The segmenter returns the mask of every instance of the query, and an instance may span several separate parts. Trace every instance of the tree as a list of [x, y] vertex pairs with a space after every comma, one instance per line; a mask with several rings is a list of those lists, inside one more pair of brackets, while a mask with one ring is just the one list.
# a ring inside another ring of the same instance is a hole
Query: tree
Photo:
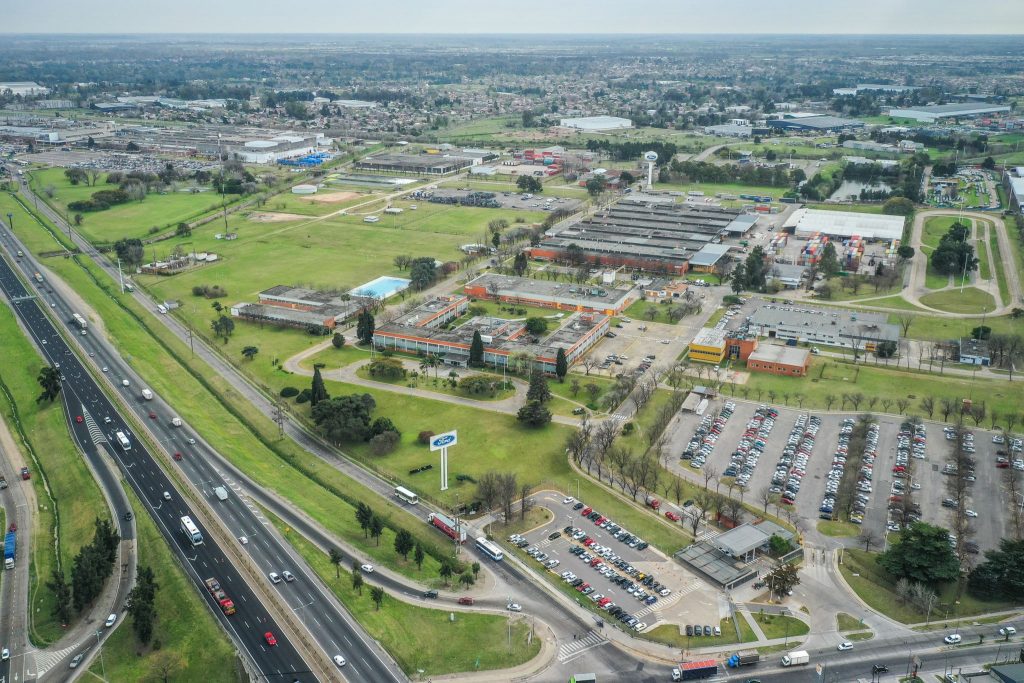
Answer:
[[221, 315], [211, 322], [211, 327], [215, 335], [222, 338], [223, 342], [227, 343], [235, 328], [235, 323], [231, 318], [224, 315]]
[[519, 190], [526, 193], [543, 193], [543, 185], [539, 179], [529, 175], [522, 175], [517, 180], [516, 185]]
[[412, 257], [407, 255], [398, 255], [393, 258], [393, 263], [400, 271], [408, 268], [412, 260]]
[[361, 570], [357, 566], [352, 570], [351, 578], [353, 590], [356, 590], [361, 596], [362, 592], [362, 588], [364, 584], [364, 581]]
[[959, 575], [959, 563], [948, 541], [948, 531], [944, 528], [921, 522], [915, 522], [900, 535], [899, 539], [890, 545], [888, 549], [877, 557], [878, 564], [897, 579], [902, 578], [931, 585], [941, 581], [951, 581]]
[[411, 281], [410, 285], [414, 291], [421, 291], [429, 287], [434, 284], [437, 278], [437, 271], [434, 257], [417, 257], [412, 260], [410, 264], [409, 277]]
[[321, 364], [314, 364], [314, 372], [311, 384], [311, 391], [310, 400], [311, 408], [315, 408], [320, 402], [330, 399], [320, 371]]
[[531, 317], [526, 319], [525, 326], [529, 333], [535, 336], [539, 336], [545, 333], [548, 328], [548, 321], [542, 317]]
[[153, 625], [156, 616], [155, 611], [155, 596], [159, 586], [156, 582], [152, 569], [147, 566], [140, 566], [137, 573], [136, 584], [130, 592], [127, 603], [127, 612], [133, 617], [133, 629], [141, 644], [148, 644], [152, 637]]
[[71, 616], [71, 590], [67, 583], [62, 570], [55, 568], [52, 572], [50, 580], [46, 584], [47, 588], [53, 593], [55, 601], [52, 612], [53, 616], [57, 617], [62, 625], [66, 625], [70, 622]]
[[888, 215], [893, 215], [908, 216], [914, 212], [914, 205], [912, 201], [904, 197], [892, 197], [883, 204], [882, 213]]
[[412, 551], [416, 544], [412, 534], [407, 530], [403, 528], [398, 530], [395, 536], [394, 546], [396, 553], [400, 554], [406, 561], [408, 558], [408, 554]]
[[384, 588], [379, 586], [373, 586], [370, 590], [370, 596], [375, 605], [375, 609], [379, 612], [386, 594]]
[[987, 170], [993, 170], [996, 165], [995, 161], [992, 156], [987, 156], [981, 164], [981, 167]]
[[897, 350], [897, 342], [890, 340], [886, 340], [877, 344], [875, 354], [880, 358], [888, 359], [894, 356]]
[[471, 586], [476, 582], [476, 578], [471, 571], [467, 571], [459, 576], [459, 582], [467, 589]]
[[731, 288], [734, 293], [738, 294], [745, 290], [746, 286], [746, 272], [744, 262], [738, 262], [731, 273]]
[[916, 252], [914, 248], [908, 245], [901, 245], [897, 250], [897, 254], [901, 261], [906, 262], [912, 260]]
[[340, 550], [336, 548], [331, 548], [329, 551], [329, 561], [336, 569], [336, 578], [340, 578], [340, 566], [344, 559]]
[[454, 569], [450, 561], [446, 558], [441, 561], [439, 569], [439, 574], [444, 581], [446, 587], [449, 585], [449, 580], [454, 573]]
[[586, 181], [585, 186], [588, 193], [591, 197], [595, 197], [604, 192], [607, 186], [607, 180], [602, 176], [595, 176]]
[[926, 413], [929, 419], [933, 417], [936, 407], [935, 397], [929, 395], [921, 398], [920, 405], [921, 409]]
[[73, 217], [73, 221], [75, 226], [80, 227], [85, 217], [80, 213], [75, 213]]
[[64, 174], [71, 185], [77, 185], [81, 182], [87, 182], [87, 175], [85, 170], [80, 168], [66, 168]]
[[373, 336], [375, 328], [375, 322], [374, 317], [368, 308], [364, 308], [360, 313], [357, 319], [357, 338], [360, 344], [364, 345], [368, 345], [372, 343]]
[[422, 571], [422, 565], [425, 558], [425, 553], [421, 546], [417, 543], [414, 550], [414, 561], [416, 564], [418, 569]]
[[870, 552], [870, 546], [878, 542], [878, 537], [874, 530], [868, 529], [864, 529], [861, 533], [858, 539], [860, 542], [864, 543], [865, 548], [865, 552]]
[[986, 559], [971, 572], [968, 581], [968, 591], [975, 596], [987, 596], [986, 599], [996, 598], [1009, 602], [1018, 603], [1024, 596], [1024, 540], [1002, 538], [998, 549], [986, 551], [985, 555]]
[[582, 386], [579, 380], [574, 377], [570, 382], [569, 391], [573, 398], [577, 397], [582, 387]]
[[60, 372], [55, 368], [51, 366], [46, 366], [41, 368], [37, 376], [37, 380], [42, 389], [42, 393], [37, 398], [36, 402], [39, 403], [46, 400], [53, 402], [59, 394], [61, 390], [61, 381]]
[[527, 401], [535, 401], [543, 404], [550, 400], [552, 396], [546, 377], [542, 371], [535, 369], [531, 374], [529, 386], [527, 393]]
[[834, 243], [830, 241], [824, 247], [817, 265], [818, 271], [825, 275], [826, 279], [834, 277], [840, 272], [841, 268], [837, 255]]
[[621, 171], [619, 178], [619, 185], [622, 189], [629, 186], [636, 182], [636, 179], [634, 175], [628, 171]]
[[484, 355], [484, 345], [479, 330], [474, 330], [469, 352], [469, 364], [472, 366], [477, 366], [482, 364]]
[[765, 253], [763, 247], [759, 246], [755, 246], [748, 255], [744, 265], [745, 279], [745, 285], [747, 289], [759, 291], [763, 291], [767, 283], [766, 282], [768, 271], [765, 261]]
[[375, 539], [377, 547], [379, 545], [379, 541], [384, 529], [384, 524], [382, 519], [374, 513], [371, 518], [369, 528], [370, 535]]
[[564, 383], [565, 377], [568, 371], [568, 364], [564, 348], [559, 347], [556, 356], [556, 375], [560, 383]]
[[371, 521], [374, 515], [371, 508], [366, 503], [358, 503], [355, 512], [356, 519], [364, 533], [364, 538], [366, 538], [368, 530], [369, 530]]
[[140, 239], [136, 238], [124, 238], [114, 242], [114, 249], [118, 259], [126, 266], [130, 268], [134, 268], [142, 263], [144, 256], [144, 247]]
[[358, 395], [354, 394], [322, 400], [311, 409], [314, 422], [328, 440], [338, 444], [348, 441], [364, 441], [369, 433], [371, 413], [376, 403], [369, 394]]
[[765, 578], [765, 582], [771, 592], [780, 598], [788, 593], [796, 586], [800, 584], [800, 579], [798, 575], [796, 566], [790, 563], [784, 563], [774, 568]]
[[343, 349], [345, 342], [345, 338], [343, 334], [335, 332], [332, 337], [332, 344], [335, 349]]
[[552, 414], [541, 401], [531, 400], [521, 407], [517, 414], [517, 419], [527, 425], [533, 427], [540, 427], [548, 424], [551, 420]]
[[375, 435], [370, 438], [369, 443], [370, 448], [373, 454], [377, 456], [384, 456], [394, 451], [398, 446], [400, 442], [400, 434], [396, 431], [387, 431]]
[[252, 361], [259, 352], [258, 347], [249, 345], [242, 349], [242, 354], [247, 360]]

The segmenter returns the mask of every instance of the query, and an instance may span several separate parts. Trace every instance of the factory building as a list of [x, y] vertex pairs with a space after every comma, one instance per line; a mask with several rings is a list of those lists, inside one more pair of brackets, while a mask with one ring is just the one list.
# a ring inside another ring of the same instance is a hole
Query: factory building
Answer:
[[905, 220], [903, 216], [895, 216], [802, 208], [793, 212], [783, 225], [785, 231], [793, 233], [796, 237], [806, 239], [818, 233], [831, 237], [846, 239], [856, 236], [866, 240], [883, 240], [887, 241], [898, 240], [902, 238]]
[[1006, 113], [1011, 111], [1010, 106], [979, 103], [959, 103], [955, 104], [934, 105], [909, 108], [894, 108], [889, 110], [889, 116], [896, 118], [907, 118], [926, 123], [933, 123], [944, 119], [959, 118], [971, 118], [979, 116]]
[[688, 348], [689, 358], [693, 361], [720, 364], [725, 358], [727, 344], [725, 330], [713, 328], [701, 328], [689, 343]]
[[10, 81], [12, 82], [0, 82], [0, 93], [10, 91], [12, 95], [25, 97], [41, 95], [47, 95], [51, 90], [33, 81], [26, 82], [22, 81], [18, 82]]
[[475, 164], [478, 160], [470, 157], [434, 154], [415, 154], [385, 153], [368, 157], [356, 162], [355, 167], [360, 170], [376, 172], [428, 175], [448, 175]]
[[899, 326], [888, 323], [886, 314], [836, 309], [821, 309], [798, 305], [764, 304], [754, 311], [749, 320], [738, 321], [737, 327], [728, 331], [729, 336], [740, 339], [752, 337], [765, 337], [799, 343], [823, 344], [874, 351], [879, 343], [888, 341], [899, 342]]
[[783, 376], [806, 376], [810, 361], [810, 351], [796, 347], [773, 344], [759, 345], [747, 358], [747, 366], [748, 370]]
[[1024, 209], [1024, 177], [1024, 167], [1017, 167], [1006, 171], [1003, 177], [1003, 182], [1008, 194], [1008, 199], [1011, 209], [1020, 212]]
[[259, 303], [238, 303], [231, 307], [230, 312], [234, 317], [259, 323], [287, 327], [306, 328], [312, 326], [334, 330], [339, 323], [343, 323], [356, 315], [369, 301], [361, 297], [351, 297], [344, 300], [335, 293], [285, 285], [278, 285], [259, 293]]
[[573, 285], [542, 280], [489, 273], [479, 276], [467, 284], [464, 289], [465, 294], [476, 299], [493, 300], [505, 303], [529, 305], [560, 310], [601, 313], [608, 316], [618, 314], [637, 299], [638, 295], [629, 289], [620, 289], [589, 285]]
[[860, 128], [864, 127], [864, 123], [858, 120], [824, 115], [820, 116], [807, 116], [771, 119], [766, 122], [769, 127], [775, 129], [805, 132], [823, 133], [829, 131], [842, 131]]
[[596, 131], [633, 128], [633, 122], [629, 119], [618, 117], [601, 115], [603, 116], [597, 116], [574, 118], [564, 118], [560, 120], [560, 126], [569, 128], [573, 128], [584, 131]]

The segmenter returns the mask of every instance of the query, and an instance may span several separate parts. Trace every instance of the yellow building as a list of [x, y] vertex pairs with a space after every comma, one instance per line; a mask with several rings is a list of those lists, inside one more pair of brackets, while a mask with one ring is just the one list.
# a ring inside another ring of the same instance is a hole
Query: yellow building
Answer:
[[725, 357], [727, 344], [725, 331], [711, 328], [701, 328], [689, 344], [688, 349], [689, 356], [692, 361], [696, 361], [717, 364], [721, 363]]

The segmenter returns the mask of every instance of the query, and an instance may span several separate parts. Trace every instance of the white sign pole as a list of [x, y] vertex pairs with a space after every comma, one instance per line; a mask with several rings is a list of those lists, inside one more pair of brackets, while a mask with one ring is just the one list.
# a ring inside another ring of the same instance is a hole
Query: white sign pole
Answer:
[[441, 491], [448, 491], [448, 448], [457, 444], [457, 431], [452, 431], [433, 436], [430, 440], [430, 451], [441, 451], [440, 475], [441, 473]]
[[441, 451], [441, 491], [445, 491], [448, 490], [448, 448], [444, 447]]

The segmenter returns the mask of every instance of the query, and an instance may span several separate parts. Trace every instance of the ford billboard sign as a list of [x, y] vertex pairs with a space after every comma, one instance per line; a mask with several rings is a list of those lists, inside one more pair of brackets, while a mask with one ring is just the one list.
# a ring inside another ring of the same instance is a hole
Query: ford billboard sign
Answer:
[[440, 450], [457, 444], [457, 430], [444, 433], [432, 436], [429, 443], [431, 452], [432, 451]]

